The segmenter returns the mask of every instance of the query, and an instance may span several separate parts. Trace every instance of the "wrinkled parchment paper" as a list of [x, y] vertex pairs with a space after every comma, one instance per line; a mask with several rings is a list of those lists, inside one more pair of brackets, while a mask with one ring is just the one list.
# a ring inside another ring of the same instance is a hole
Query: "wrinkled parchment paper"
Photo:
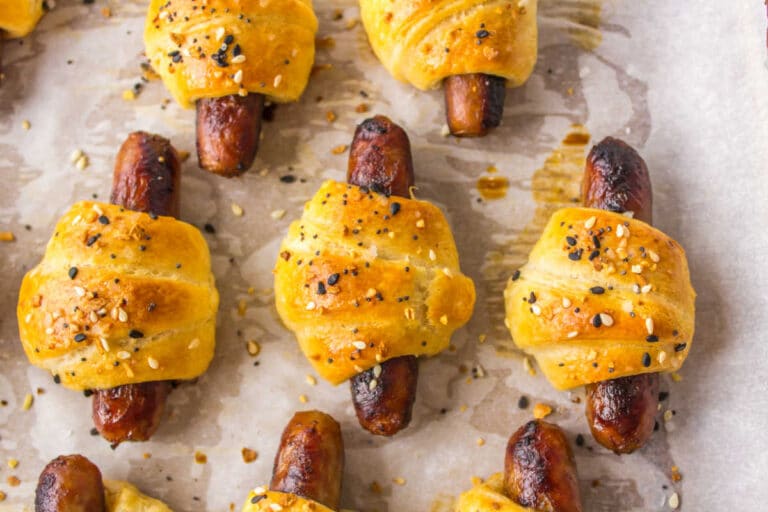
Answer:
[[[441, 92], [423, 93], [393, 81], [370, 53], [353, 0], [316, 1], [323, 42], [317, 54], [318, 69], [300, 103], [277, 108], [275, 121], [265, 125], [262, 147], [254, 168], [240, 179], [224, 180], [198, 170], [194, 157], [194, 113], [178, 108], [158, 81], [146, 83], [135, 101], [122, 96], [139, 81], [145, 1], [60, 1], [28, 39], [6, 43], [3, 57], [6, 78], [0, 90], [0, 231], [13, 231], [16, 241], [0, 243], [0, 464], [1, 510], [29, 510], [39, 470], [56, 455], [78, 451], [94, 460], [107, 478], [126, 479], [180, 511], [239, 509], [250, 488], [268, 481], [280, 433], [295, 409], [318, 408], [333, 414], [342, 424], [347, 455], [343, 507], [378, 512], [447, 510], [453, 497], [470, 486], [470, 478], [502, 470], [506, 437], [531, 416], [534, 403], [547, 403], [572, 440], [583, 433], [586, 444], [575, 449], [586, 511], [662, 511], [677, 492], [681, 510], [763, 510], [768, 499], [765, 426], [768, 421], [766, 221], [766, 76], [762, 2], [711, 2], [540, 0], [540, 59], [528, 84], [508, 93], [503, 125], [483, 140], [458, 140], [442, 136], [443, 112]], [[23, 273], [39, 260], [56, 218], [75, 200], [93, 197], [108, 200], [114, 154], [128, 132], [139, 129], [160, 133], [193, 155], [183, 166], [182, 218], [199, 226], [210, 222], [216, 233], [206, 233], [221, 294], [217, 354], [210, 370], [193, 385], [183, 385], [172, 393], [163, 424], [151, 442], [111, 447], [91, 433], [90, 400], [54, 384], [49, 374], [28, 365], [18, 342], [14, 307]], [[347, 156], [330, 150], [350, 141], [354, 126], [371, 113], [384, 113], [405, 126], [413, 144], [419, 196], [443, 206], [454, 228], [463, 270], [477, 281], [478, 300], [473, 321], [454, 336], [455, 349], [423, 363], [413, 425], [394, 439], [373, 438], [357, 426], [346, 385], [309, 384], [310, 367], [274, 313], [271, 270], [282, 234], [324, 178], [344, 179]], [[660, 429], [648, 446], [632, 456], [616, 457], [592, 442], [583, 416], [582, 391], [556, 393], [539, 374], [530, 376], [503, 327], [501, 291], [510, 273], [523, 262], [550, 209], [573, 200], [583, 163], [584, 145], [560, 143], [572, 132], [623, 137], [642, 152], [652, 173], [656, 224], [686, 247], [699, 300], [695, 344], [677, 383], [665, 376], [662, 387], [671, 393], [659, 414]], [[493, 168], [511, 184], [503, 199], [483, 200], [475, 184]], [[86, 153], [90, 165], [80, 171], [69, 159], [76, 148]], [[254, 358], [245, 349], [248, 340], [259, 342], [262, 352]], [[248, 465], [242, 460], [242, 448], [255, 450], [259, 457]], [[531, 403], [524, 411], [516, 405], [523, 394]], [[244, 216], [233, 215], [232, 203], [243, 207]], [[22, 409], [27, 394], [35, 399], [30, 409]], [[206, 464], [195, 463], [195, 452], [207, 456]]]

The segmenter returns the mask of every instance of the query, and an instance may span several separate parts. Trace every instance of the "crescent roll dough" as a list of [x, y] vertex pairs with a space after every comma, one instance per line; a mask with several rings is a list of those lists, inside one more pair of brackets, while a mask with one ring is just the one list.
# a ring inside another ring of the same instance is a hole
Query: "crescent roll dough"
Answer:
[[485, 481], [478, 481], [474, 487], [460, 495], [455, 507], [455, 512], [536, 512], [535, 509], [530, 508], [519, 505], [506, 496], [503, 489], [503, 473], [495, 473]]
[[30, 33], [34, 28], [43, 14], [43, 0], [0, 0], [0, 31], [6, 31], [10, 37], [23, 37]]
[[24, 277], [20, 291], [17, 313], [21, 342], [31, 363], [51, 371], [63, 385], [73, 389], [101, 389], [148, 381], [190, 379], [203, 374], [212, 359], [215, 342], [215, 322], [219, 299], [211, 271], [209, 250], [203, 237], [195, 227], [170, 217], [157, 217], [124, 209], [116, 205], [83, 201], [74, 205], [59, 221], [41, 262]]
[[455, 242], [446, 219], [438, 208], [425, 201], [383, 196], [352, 185], [327, 181], [306, 205], [301, 220], [292, 223], [282, 244], [275, 270], [275, 290], [277, 310], [286, 326], [294, 332], [303, 351], [320, 375], [332, 383], [337, 384], [388, 359], [406, 355], [434, 355], [447, 348], [453, 331], [465, 324], [471, 316], [475, 299], [474, 283], [461, 273]]
[[107, 512], [173, 512], [170, 508], [159, 500], [147, 496], [140, 492], [136, 487], [129, 483], [121, 481], [105, 480], [103, 482], [104, 487]]
[[250, 493], [241, 512], [272, 512], [276, 511], [291, 512], [334, 512], [333, 510], [315, 501], [298, 496], [294, 494], [266, 490], [266, 487], [259, 487]]
[[147, 57], [175, 99], [186, 108], [192, 107], [197, 99], [237, 94], [259, 93], [276, 102], [296, 101], [305, 89], [314, 60], [315, 36], [318, 25], [310, 0], [210, 0], [203, 2], [192, 0], [151, 0], [146, 22], [144, 37]]
[[525, 82], [531, 73], [537, 59], [537, 25], [536, 21], [537, 1], [501, 0], [360, 0], [361, 17], [374, 52], [387, 70], [398, 80], [408, 82], [422, 90], [437, 87], [447, 76], [476, 73], [482, 73], [506, 78], [508, 87], [518, 86]]
[[691, 284], [685, 252], [676, 241], [647, 224], [617, 213], [587, 208], [567, 208], [555, 212], [531, 253], [528, 262], [510, 280], [505, 291], [506, 323], [517, 346], [534, 356], [549, 381], [558, 389], [566, 389], [585, 384], [643, 373], [677, 370], [688, 355], [694, 332], [695, 294]]

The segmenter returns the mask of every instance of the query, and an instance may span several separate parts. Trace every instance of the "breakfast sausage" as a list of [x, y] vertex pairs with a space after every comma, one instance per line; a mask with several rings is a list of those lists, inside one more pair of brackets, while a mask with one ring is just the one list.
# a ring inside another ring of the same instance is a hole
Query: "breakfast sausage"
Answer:
[[506, 89], [506, 79], [484, 74], [470, 74], [450, 76], [443, 81], [447, 121], [450, 132], [453, 136], [466, 137], [478, 137], [486, 135], [488, 129], [499, 126], [502, 119]]
[[[586, 385], [586, 415], [593, 436], [600, 444], [617, 453], [630, 453], [644, 445], [653, 432], [658, 403], [659, 377], [657, 373], [645, 373]], [[635, 218], [648, 223], [652, 222], [652, 193], [649, 175], [645, 162], [635, 150], [621, 140], [608, 137], [595, 146], [588, 155], [582, 190], [585, 206], [619, 212], [632, 211]]]
[[196, 102], [196, 129], [198, 160], [201, 168], [226, 177], [233, 177], [241, 174], [252, 166], [258, 149], [261, 129], [261, 118], [264, 105], [264, 96], [259, 94], [250, 94], [242, 96], [236, 94], [215, 98], [203, 98]]
[[45, 467], [40, 475], [35, 493], [35, 512], [105, 512], [105, 497], [101, 473], [99, 469], [88, 459], [80, 455], [60, 456], [53, 460]]
[[[410, 197], [410, 189], [414, 183], [414, 174], [409, 139], [404, 130], [386, 117], [378, 115], [362, 122], [356, 129], [350, 152], [347, 179], [349, 183], [383, 194]], [[351, 396], [360, 425], [373, 434], [391, 436], [403, 429], [410, 423], [418, 379], [418, 362], [414, 356], [401, 356], [383, 362], [376, 367], [356, 375], [350, 381]]]
[[[135, 132], [130, 134], [119, 150], [115, 164], [111, 202], [132, 210], [177, 217], [179, 213], [180, 179], [180, 160], [177, 152], [166, 138], [144, 132]], [[94, 392], [92, 406], [92, 416], [94, 424], [103, 438], [116, 445], [124, 441], [147, 441], [158, 427], [167, 397], [171, 390], [171, 382], [161, 381], [126, 385]]]
[[520, 505], [538, 510], [553, 512], [581, 512], [582, 508], [573, 453], [564, 433], [558, 426], [539, 420], [532, 420], [517, 430], [509, 439], [506, 450], [504, 473], [504, 490], [506, 495]]
[[340, 501], [342, 477], [344, 465], [344, 449], [340, 426], [330, 415], [317, 411], [303, 411], [295, 414], [283, 431], [278, 451], [275, 458], [270, 490], [295, 494], [318, 502], [334, 510], [338, 510]]

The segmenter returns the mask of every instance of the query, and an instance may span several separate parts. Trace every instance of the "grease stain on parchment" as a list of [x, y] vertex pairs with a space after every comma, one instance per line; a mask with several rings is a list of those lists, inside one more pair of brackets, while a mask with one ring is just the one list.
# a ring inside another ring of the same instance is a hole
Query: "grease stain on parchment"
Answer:
[[566, 1], [542, 2], [540, 9], [542, 14], [567, 34], [573, 43], [587, 51], [591, 51], [599, 47], [603, 39], [600, 27], [603, 13], [604, 0], [583, 0], [579, 1]]

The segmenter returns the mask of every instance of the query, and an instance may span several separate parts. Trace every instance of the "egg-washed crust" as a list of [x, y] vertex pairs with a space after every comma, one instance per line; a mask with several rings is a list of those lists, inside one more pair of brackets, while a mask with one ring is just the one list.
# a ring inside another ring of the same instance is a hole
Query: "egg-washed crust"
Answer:
[[643, 373], [678, 370], [689, 353], [694, 332], [695, 300], [685, 253], [679, 244], [662, 232], [645, 223], [614, 212], [587, 208], [566, 208], [555, 212], [530, 255], [528, 263], [512, 276], [505, 291], [506, 322], [516, 345], [533, 356], [551, 383], [558, 389], [568, 389], [579, 385]]
[[21, 342], [31, 363], [49, 370], [61, 384], [74, 389], [102, 389], [148, 381], [190, 379], [203, 374], [212, 359], [215, 341], [215, 322], [219, 299], [211, 269], [209, 250], [203, 237], [195, 227], [175, 219], [131, 211], [111, 204], [83, 201], [74, 205], [59, 221], [41, 262], [24, 277], [20, 292], [17, 313]]
[[104, 490], [107, 512], [173, 512], [170, 508], [162, 502], [158, 500], [145, 495], [134, 486], [128, 482], [109, 480], [103, 480]]
[[147, 57], [175, 99], [184, 107], [191, 108], [197, 99], [221, 97], [226, 95], [254, 93], [266, 95], [273, 102], [297, 101], [306, 87], [314, 61], [315, 39], [318, 23], [310, 0], [210, 0], [202, 3], [194, 0], [151, 0], [146, 22], [144, 37]]
[[268, 490], [264, 487], [259, 487], [250, 492], [241, 512], [273, 512], [277, 511], [288, 512], [334, 512], [333, 510], [315, 501], [292, 494]]
[[461, 494], [456, 503], [454, 510], [456, 512], [536, 512], [535, 509], [524, 507], [516, 503], [504, 494], [503, 487], [503, 473], [496, 473], [491, 476], [485, 481], [476, 481], [473, 488]]
[[514, 0], [360, 0], [361, 17], [373, 50], [386, 69], [398, 80], [408, 82], [422, 90], [438, 87], [443, 79], [449, 76], [474, 73], [482, 73], [506, 78], [508, 87], [519, 86], [529, 78], [537, 59], [537, 0], [518, 1]]
[[406, 355], [434, 355], [447, 348], [452, 333], [468, 321], [474, 308], [475, 294], [473, 281], [461, 273], [456, 246], [448, 223], [439, 208], [425, 201], [384, 196], [356, 186], [327, 181], [306, 205], [301, 219], [291, 224], [281, 247], [275, 270], [275, 290], [277, 310], [286, 326], [294, 332], [304, 353], [321, 376], [337, 384], [388, 359]]
[[5, 31], [8, 37], [14, 38], [26, 36], [33, 30], [44, 12], [42, 0], [0, 0], [0, 31]]

